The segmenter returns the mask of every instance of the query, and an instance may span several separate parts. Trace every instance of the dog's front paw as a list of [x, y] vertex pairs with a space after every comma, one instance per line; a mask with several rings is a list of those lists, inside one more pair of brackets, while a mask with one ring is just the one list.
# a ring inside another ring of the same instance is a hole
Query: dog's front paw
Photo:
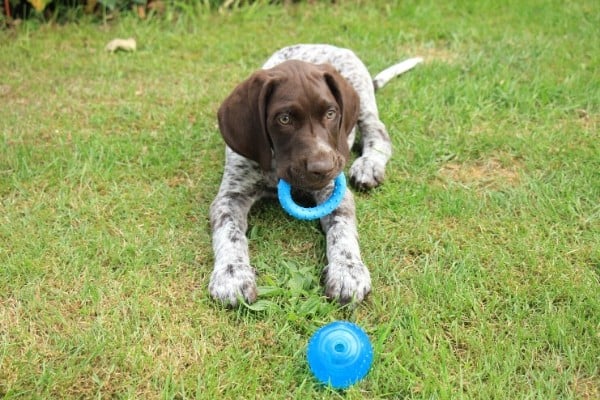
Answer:
[[209, 292], [214, 299], [230, 306], [237, 306], [239, 298], [249, 303], [255, 302], [257, 296], [256, 277], [256, 272], [251, 266], [244, 264], [227, 264], [222, 266], [216, 266], [211, 276], [209, 286]]
[[328, 298], [332, 299], [336, 299], [342, 304], [346, 304], [352, 302], [361, 302], [371, 290], [371, 283], [370, 274], [366, 266], [361, 261], [346, 261], [344, 262], [332, 262], [324, 269], [324, 277], [325, 293]]
[[383, 181], [385, 173], [385, 164], [377, 161], [365, 156], [361, 156], [355, 160], [350, 169], [349, 173], [351, 182], [356, 189], [365, 190], [371, 189], [379, 185]]

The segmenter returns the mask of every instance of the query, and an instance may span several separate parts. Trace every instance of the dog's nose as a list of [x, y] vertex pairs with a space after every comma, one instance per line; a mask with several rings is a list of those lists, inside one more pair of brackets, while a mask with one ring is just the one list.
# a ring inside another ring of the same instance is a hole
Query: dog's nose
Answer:
[[327, 157], [323, 157], [307, 161], [307, 171], [314, 174], [319, 175], [327, 175], [335, 168], [335, 164], [333, 160]]

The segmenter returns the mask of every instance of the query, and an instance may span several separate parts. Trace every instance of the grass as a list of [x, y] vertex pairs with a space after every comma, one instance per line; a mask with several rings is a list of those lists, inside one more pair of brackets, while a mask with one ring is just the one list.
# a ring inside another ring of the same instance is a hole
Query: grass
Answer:
[[[188, 13], [174, 19], [137, 20], [125, 16], [105, 26], [83, 21], [62, 26], [29, 22], [0, 35], [0, 398], [231, 398], [594, 399], [600, 396], [600, 64], [600, 6], [595, 2], [530, 1], [354, 2], [333, 5], [255, 6], [228, 14]], [[224, 148], [215, 123], [215, 111], [226, 94], [278, 48], [294, 42], [327, 42], [355, 49], [374, 74], [394, 61], [421, 54], [428, 62], [378, 92], [379, 109], [396, 145], [385, 184], [370, 194], [356, 194], [363, 256], [372, 271], [373, 292], [368, 301], [353, 311], [325, 301], [318, 283], [324, 260], [324, 242], [316, 224], [287, 219], [275, 203], [262, 203], [251, 212], [249, 235], [253, 262], [260, 273], [261, 301], [254, 307], [225, 311], [211, 301], [206, 290], [212, 259], [207, 209], [219, 186]], [[308, 338], [319, 326], [339, 318], [355, 321], [367, 330], [375, 347], [375, 361], [368, 378], [343, 393], [318, 386], [308, 370], [304, 354]], [[138, 52], [109, 54], [102, 49], [111, 38], [131, 36], [138, 39]]]

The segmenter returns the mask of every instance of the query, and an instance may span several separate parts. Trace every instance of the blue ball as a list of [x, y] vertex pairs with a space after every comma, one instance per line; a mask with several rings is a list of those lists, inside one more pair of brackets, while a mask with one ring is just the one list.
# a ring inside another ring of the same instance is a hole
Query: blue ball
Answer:
[[337, 389], [344, 389], [363, 379], [367, 375], [373, 360], [373, 350], [368, 336], [358, 325], [343, 321], [337, 321], [324, 326], [314, 333], [309, 342], [307, 352], [307, 357], [310, 369], [316, 378], [322, 383]]
[[282, 179], [279, 180], [278, 185], [278, 194], [279, 200], [284, 210], [290, 215], [301, 220], [312, 220], [321, 218], [329, 214], [338, 207], [343, 199], [346, 189], [346, 179], [344, 174], [340, 173], [334, 180], [334, 188], [329, 198], [322, 203], [314, 207], [304, 207], [300, 206], [293, 201], [291, 194], [291, 187], [289, 183]]

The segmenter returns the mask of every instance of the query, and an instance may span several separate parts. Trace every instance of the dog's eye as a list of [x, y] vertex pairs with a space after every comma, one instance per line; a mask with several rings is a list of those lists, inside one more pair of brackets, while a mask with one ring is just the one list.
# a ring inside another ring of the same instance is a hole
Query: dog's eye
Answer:
[[335, 109], [329, 109], [326, 113], [326, 118], [330, 120], [335, 119], [337, 115], [337, 113]]
[[290, 115], [286, 113], [282, 113], [277, 117], [277, 121], [282, 125], [288, 125], [291, 123], [291, 119]]

